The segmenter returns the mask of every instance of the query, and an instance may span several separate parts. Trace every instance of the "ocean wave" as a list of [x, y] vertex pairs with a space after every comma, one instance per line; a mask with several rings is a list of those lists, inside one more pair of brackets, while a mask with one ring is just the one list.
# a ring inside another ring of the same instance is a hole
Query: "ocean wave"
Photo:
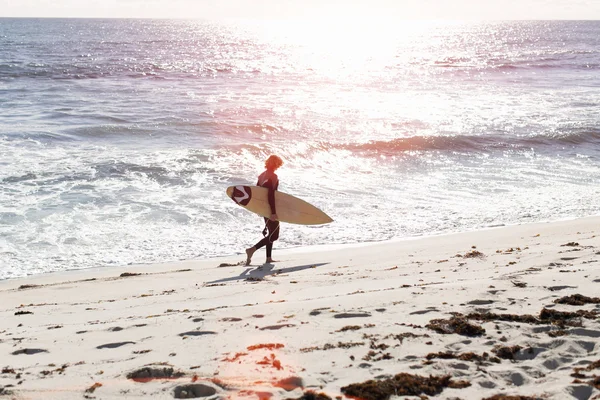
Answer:
[[362, 143], [351, 143], [341, 144], [321, 143], [315, 146], [324, 149], [336, 149], [347, 150], [353, 153], [367, 156], [388, 155], [392, 156], [412, 152], [428, 152], [432, 151], [470, 153], [486, 153], [496, 151], [542, 151], [553, 150], [560, 151], [565, 146], [576, 146], [594, 144], [600, 147], [600, 129], [592, 128], [565, 133], [555, 133], [547, 135], [518, 136], [494, 135], [416, 136], [389, 140], [373, 141]]
[[67, 64], [59, 63], [55, 64], [47, 63], [29, 63], [25, 65], [14, 63], [0, 63], [0, 79], [18, 79], [23, 78], [38, 79], [75, 80], [125, 77], [130, 78], [189, 79], [208, 77], [212, 77], [217, 74], [222, 75], [245, 73], [254, 75], [263, 71], [255, 66], [235, 65], [231, 63], [221, 63], [197, 61], [185, 63], [158, 64], [153, 62], [131, 64], [120, 60], [112, 63], [90, 63], [82, 65], [83, 61], [79, 63]]

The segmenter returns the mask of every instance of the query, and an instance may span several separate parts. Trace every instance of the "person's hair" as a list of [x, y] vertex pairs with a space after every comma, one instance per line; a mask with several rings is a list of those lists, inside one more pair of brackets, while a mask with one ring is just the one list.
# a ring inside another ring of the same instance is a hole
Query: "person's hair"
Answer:
[[274, 171], [283, 165], [283, 160], [279, 157], [275, 155], [272, 155], [268, 157], [268, 158], [265, 162], [265, 168], [269, 170], [273, 170]]

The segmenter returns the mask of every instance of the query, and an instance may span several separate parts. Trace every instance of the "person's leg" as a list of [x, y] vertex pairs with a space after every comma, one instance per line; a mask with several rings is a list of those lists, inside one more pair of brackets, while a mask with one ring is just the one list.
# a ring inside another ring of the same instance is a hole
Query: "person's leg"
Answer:
[[[245, 265], [247, 266], [250, 265], [252, 256], [256, 251], [257, 250], [266, 245], [269, 243], [269, 242], [266, 236], [252, 247], [245, 250], [247, 257]], [[265, 235], [267, 230], [269, 220], [266, 218], [264, 218], [266, 226], [265, 225], [265, 230], [263, 231], [263, 235]]]
[[267, 237], [264, 239], [268, 239], [268, 243], [266, 245], [266, 262], [269, 263], [276, 262], [272, 258], [272, 253], [273, 243], [278, 239], [279, 235], [280, 225], [279, 221], [269, 221], [267, 224], [268, 232], [269, 230]]
[[253, 255], [256, 251], [264, 246], [268, 246], [269, 242], [267, 238], [266, 237], [257, 243], [252, 247], [245, 250], [247, 255], [246, 264], [245, 263], [246, 266], [250, 265], [251, 259]]
[[272, 243], [268, 243], [266, 246], [266, 256], [267, 262], [271, 262], [273, 261], [271, 257], [272, 255], [272, 251], [273, 245]]

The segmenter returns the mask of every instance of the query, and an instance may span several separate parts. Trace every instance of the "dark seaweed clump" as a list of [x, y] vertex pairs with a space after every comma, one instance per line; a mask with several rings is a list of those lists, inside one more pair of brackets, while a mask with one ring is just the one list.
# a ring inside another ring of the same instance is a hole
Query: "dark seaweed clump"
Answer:
[[288, 400], [333, 400], [329, 396], [324, 393], [317, 393], [311, 390], [304, 392], [302, 396], [300, 398], [294, 399], [285, 399]]
[[[466, 316], [467, 319], [473, 319], [481, 321], [498, 321], [515, 322], [533, 324], [553, 323], [561, 325], [566, 324], [573, 325], [573, 323], [568, 321], [575, 318], [582, 318], [593, 319], [597, 318], [598, 313], [594, 311], [579, 310], [575, 312], [565, 312], [543, 308], [540, 312], [539, 317], [537, 318], [529, 314], [522, 315], [514, 314], [498, 314], [489, 312], [479, 313], [471, 313]], [[459, 314], [456, 314], [457, 317], [463, 317]]]
[[539, 400], [542, 398], [538, 397], [525, 396], [515, 395], [505, 395], [499, 394], [491, 397], [485, 398], [481, 400]]
[[593, 298], [579, 294], [575, 294], [563, 297], [554, 301], [554, 303], [559, 304], [564, 304], [576, 306], [581, 306], [587, 304], [600, 304], [600, 298], [596, 297]]
[[470, 383], [465, 381], [452, 381], [450, 375], [442, 376], [432, 376], [426, 377], [404, 373], [400, 373], [391, 378], [383, 380], [371, 380], [361, 383], [355, 383], [341, 388], [342, 393], [350, 397], [359, 398], [363, 400], [388, 400], [392, 395], [397, 396], [418, 396], [422, 394], [433, 396], [442, 392], [444, 388], [448, 387], [458, 389], [470, 386]]
[[438, 333], [445, 334], [450, 334], [454, 333], [466, 336], [479, 336], [485, 334], [485, 329], [480, 326], [469, 323], [464, 316], [454, 316], [448, 320], [440, 319], [431, 320], [426, 326], [428, 328], [433, 330]]
[[472, 352], [462, 353], [457, 354], [449, 352], [440, 352], [436, 353], [429, 353], [426, 357], [427, 360], [438, 359], [455, 359], [468, 362], [472, 361], [476, 362], [481, 363], [485, 361], [489, 361], [497, 363], [501, 362], [500, 358], [494, 357], [489, 357], [489, 354], [485, 352], [481, 355]]
[[575, 367], [574, 369], [574, 373], [570, 375], [574, 377], [577, 378], [587, 378], [587, 377], [583, 372], [587, 371], [591, 371], [595, 369], [600, 369], [600, 360], [598, 360], [594, 362], [585, 367]]
[[466, 316], [467, 319], [473, 319], [481, 321], [497, 321], [514, 322], [534, 324], [539, 324], [540, 322], [537, 318], [532, 315], [527, 314], [523, 315], [513, 314], [499, 314], [488, 312], [482, 313], [471, 313]]
[[582, 317], [588, 319], [594, 319], [598, 316], [597, 312], [593, 311], [579, 310], [575, 312], [565, 312], [554, 310], [544, 308], [540, 313], [540, 320], [544, 321], [548, 321], [561, 323], [574, 318], [578, 318]]
[[503, 359], [513, 359], [515, 358], [515, 354], [519, 352], [522, 348], [521, 346], [516, 345], [514, 346], [498, 346], [491, 351], [496, 354], [499, 357]]

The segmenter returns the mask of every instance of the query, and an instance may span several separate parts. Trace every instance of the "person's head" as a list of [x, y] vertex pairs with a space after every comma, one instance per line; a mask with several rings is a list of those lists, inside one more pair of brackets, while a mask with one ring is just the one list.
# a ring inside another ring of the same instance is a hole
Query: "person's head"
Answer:
[[271, 155], [265, 162], [265, 168], [268, 170], [274, 171], [276, 170], [283, 165], [283, 160], [279, 157], [275, 155]]

